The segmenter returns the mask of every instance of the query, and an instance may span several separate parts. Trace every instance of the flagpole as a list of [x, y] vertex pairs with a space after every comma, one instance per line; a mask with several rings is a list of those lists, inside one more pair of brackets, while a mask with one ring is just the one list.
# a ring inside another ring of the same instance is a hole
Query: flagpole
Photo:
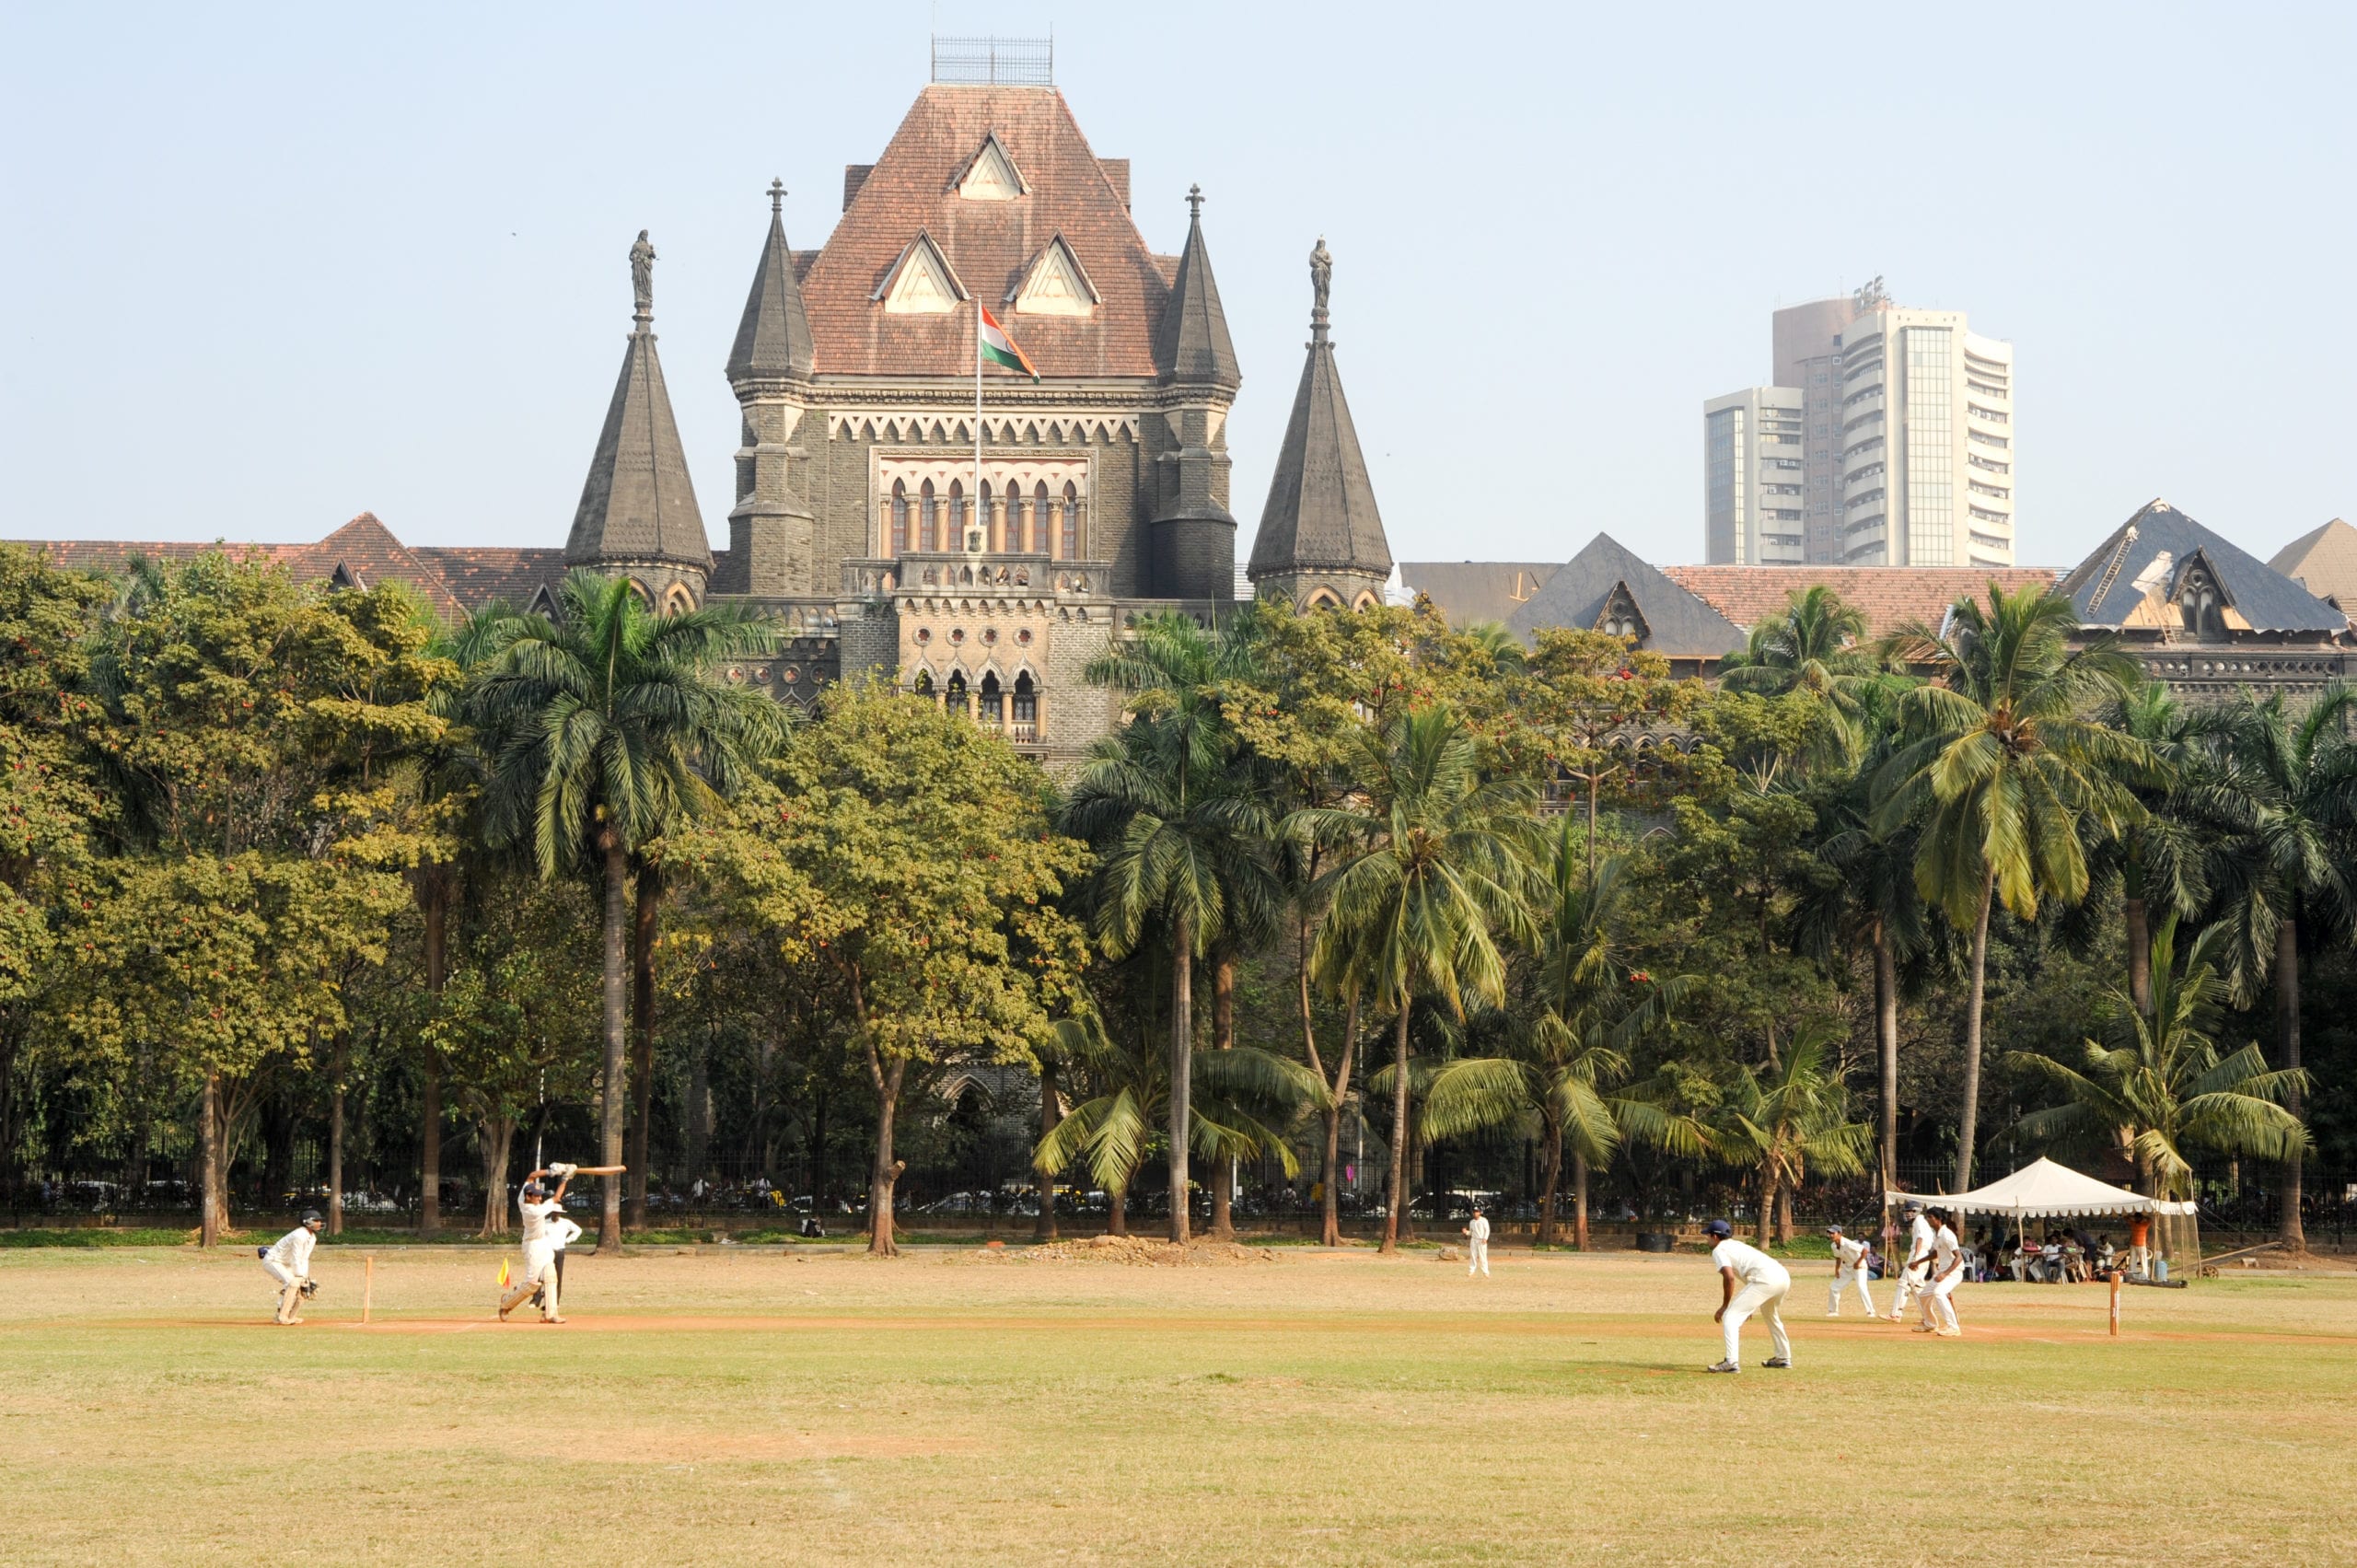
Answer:
[[974, 297], [976, 312], [975, 343], [975, 419], [974, 423], [975, 450], [972, 505], [977, 509], [971, 514], [984, 529], [986, 543], [988, 524], [981, 510], [982, 466], [982, 385], [983, 358], [982, 309], [980, 298], [978, 294]]

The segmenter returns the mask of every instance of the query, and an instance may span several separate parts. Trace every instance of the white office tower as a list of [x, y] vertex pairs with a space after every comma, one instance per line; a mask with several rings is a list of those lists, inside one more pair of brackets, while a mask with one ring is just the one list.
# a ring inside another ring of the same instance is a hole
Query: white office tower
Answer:
[[1772, 382], [1776, 387], [1798, 389], [1803, 395], [1804, 445], [1804, 505], [1807, 561], [1812, 563], [1839, 563], [1844, 556], [1839, 433], [1840, 420], [1841, 334], [1864, 307], [1861, 301], [1879, 297], [1878, 283], [1858, 292], [1776, 310], [1772, 317]]
[[1704, 405], [1706, 561], [1714, 564], [1803, 564], [1808, 559], [1804, 528], [1805, 482], [1802, 391], [1780, 387], [1759, 387], [1713, 399]]
[[1841, 331], [1838, 363], [1840, 394], [1831, 423], [1840, 480], [1841, 562], [1863, 565], [2007, 567], [2014, 563], [2013, 345], [1970, 334], [1962, 312], [1909, 309], [1890, 305], [1876, 290], [1860, 292], [1858, 315]]

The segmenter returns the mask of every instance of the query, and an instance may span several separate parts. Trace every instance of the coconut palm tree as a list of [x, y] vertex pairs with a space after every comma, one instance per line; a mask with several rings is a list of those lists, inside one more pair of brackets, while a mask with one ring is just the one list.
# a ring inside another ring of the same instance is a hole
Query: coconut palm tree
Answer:
[[1318, 901], [1328, 912], [1313, 949], [1312, 969], [1330, 993], [1361, 994], [1392, 1015], [1394, 1028], [1391, 1138], [1384, 1251], [1396, 1251], [1405, 1203], [1411, 1011], [1419, 996], [1436, 999], [1461, 1019], [1468, 993], [1495, 1005], [1504, 999], [1506, 961], [1502, 942], [1534, 941], [1536, 930], [1525, 898], [1534, 889], [1529, 861], [1534, 792], [1521, 781], [1484, 779], [1478, 768], [1475, 738], [1453, 712], [1433, 708], [1411, 711], [1361, 738], [1356, 770], [1362, 791], [1353, 805], [1295, 812], [1289, 828], [1336, 851], [1336, 864], [1319, 878]]
[[[2261, 700], [2248, 697], [2199, 718], [2195, 727], [2208, 755], [2199, 780], [2181, 793], [2189, 809], [2222, 830], [2214, 859], [2216, 914], [2234, 935], [2218, 959], [2235, 1002], [2249, 1006], [2271, 979], [2276, 1000], [2279, 1068], [2295, 1073], [2301, 1066], [2300, 943], [2302, 928], [2345, 929], [2357, 918], [2357, 740], [2350, 730], [2357, 707], [2357, 685], [2337, 680], [2306, 703], [2296, 703], [2281, 690]], [[2281, 1238], [2295, 1247], [2305, 1246], [2301, 1162], [2291, 1157], [2284, 1165]], [[2294, 1079], [2284, 1105], [2295, 1118], [2303, 1113], [2300, 1080]]]
[[1471, 621], [1460, 629], [1460, 634], [1490, 657], [1500, 673], [1509, 674], [1521, 672], [1527, 665], [1527, 650], [1521, 638], [1502, 621], [1492, 619]]
[[1101, 946], [1116, 958], [1133, 950], [1149, 926], [1167, 935], [1172, 958], [1168, 1081], [1179, 1087], [1169, 1097], [1166, 1139], [1172, 1191], [1171, 1237], [1188, 1240], [1193, 964], [1225, 937], [1231, 946], [1273, 928], [1283, 892], [1268, 854], [1275, 826], [1262, 782], [1221, 713], [1218, 691], [1238, 651], [1182, 616], [1145, 622], [1136, 638], [1091, 668], [1090, 679], [1132, 691], [1130, 724], [1096, 742], [1073, 784], [1064, 812], [1066, 830], [1096, 845], [1100, 856], [1092, 889], [1092, 924]]
[[2078, 1066], [2035, 1052], [2008, 1052], [2005, 1063], [2061, 1094], [2064, 1103], [2024, 1115], [2013, 1131], [2033, 1142], [2072, 1142], [2111, 1148], [2133, 1164], [2146, 1196], [2180, 1199], [2191, 1196], [2189, 1148], [2293, 1162], [2311, 1145], [2306, 1130], [2286, 1103], [2304, 1084], [2299, 1069], [2270, 1071], [2255, 1042], [2223, 1057], [2210, 1031], [2228, 988], [2219, 970], [2237, 934], [2230, 927], [2213, 924], [2195, 941], [2180, 971], [2173, 962], [2177, 917], [2169, 915], [2150, 940], [2150, 1001], [2142, 1005], [2126, 991], [2114, 992], [2112, 1009], [2126, 1042], [2111, 1048], [2087, 1039]]
[[1727, 1083], [1721, 1103], [1710, 1118], [1713, 1151], [1725, 1163], [1750, 1174], [1759, 1202], [1758, 1241], [1764, 1248], [1772, 1238], [1789, 1242], [1789, 1198], [1812, 1169], [1831, 1176], [1853, 1175], [1866, 1168], [1873, 1151], [1873, 1131], [1866, 1123], [1848, 1121], [1848, 1094], [1838, 1074], [1827, 1068], [1826, 1055], [1845, 1031], [1839, 1022], [1819, 1019], [1805, 1026], [1764, 1070], [1743, 1065]]
[[[1128, 1190], [1157, 1139], [1167, 1135], [1170, 1057], [1164, 1051], [1126, 1049], [1111, 1039], [1095, 1010], [1057, 1023], [1057, 1057], [1089, 1092], [1043, 1135], [1034, 1149], [1034, 1166], [1048, 1178], [1085, 1160], [1092, 1179], [1111, 1199], [1111, 1233], [1125, 1236]], [[1192, 1058], [1196, 1091], [1188, 1097], [1190, 1144], [1205, 1157], [1225, 1160], [1277, 1152], [1289, 1179], [1299, 1169], [1284, 1130], [1303, 1108], [1322, 1102], [1324, 1089], [1315, 1074], [1297, 1063], [1256, 1048], [1241, 1047]]]
[[1657, 980], [1627, 965], [1620, 921], [1626, 900], [1626, 858], [1605, 861], [1591, 883], [1585, 865], [1585, 835], [1566, 818], [1548, 848], [1546, 872], [1551, 899], [1539, 921], [1539, 944], [1532, 967], [1537, 1016], [1508, 1055], [1454, 1059], [1434, 1069], [1424, 1086], [1419, 1132], [1426, 1142], [1515, 1124], [1538, 1123], [1542, 1181], [1538, 1242], [1553, 1242], [1562, 1152], [1568, 1138], [1574, 1157], [1573, 1245], [1587, 1247], [1586, 1180], [1590, 1170], [1607, 1167], [1623, 1139], [1678, 1145], [1678, 1125], [1650, 1100], [1608, 1093], [1629, 1075], [1627, 1050], [1664, 1020], [1693, 981], [1688, 975]]
[[[733, 792], [785, 737], [785, 710], [757, 689], [727, 684], [714, 667], [764, 647], [771, 633], [765, 620], [734, 610], [706, 609], [657, 618], [646, 609], [628, 581], [576, 570], [562, 587], [562, 619], [517, 615], [499, 628], [472, 703], [479, 727], [499, 738], [484, 806], [493, 843], [525, 845], [544, 878], [586, 865], [603, 882], [601, 1164], [623, 1163], [627, 953], [633, 927], [627, 895], [633, 856], [684, 819]], [[621, 1245], [621, 1182], [605, 1182], [598, 1249]]]
[[2119, 877], [2130, 990], [2140, 1009], [2150, 1010], [2153, 915], [2192, 916], [2208, 900], [2210, 844], [2205, 824], [2176, 807], [2178, 785], [2204, 762], [2197, 740], [2201, 726], [2162, 682], [2147, 680], [2127, 691], [2100, 714], [2105, 723], [2144, 743], [2160, 772], [2159, 780], [2134, 790], [2142, 809], [2131, 815], [2119, 835], [2103, 841], [2097, 849], [2098, 875]]
[[1880, 800], [1871, 822], [1887, 834], [1911, 821], [1921, 824], [1916, 872], [1919, 890], [1971, 936], [1956, 1187], [1969, 1189], [1975, 1152], [1989, 923], [1997, 900], [2020, 920], [2034, 919], [2045, 900], [2074, 904], [2087, 894], [2090, 876], [2080, 829], [2084, 820], [2113, 835], [2136, 815], [2129, 780], [2156, 773], [2148, 745], [2090, 716], [2140, 679], [2137, 664], [2106, 634], [2072, 646], [2078, 624], [2069, 598], [2034, 587], [2009, 594], [1992, 582], [1986, 607], [1969, 598], [1956, 603], [1942, 630], [1916, 623], [1896, 633], [1886, 647], [1890, 656], [1933, 668], [1938, 679], [1909, 690], [1898, 698], [1903, 741], [1875, 774]]
[[1747, 646], [1721, 663], [1721, 682], [1726, 689], [1769, 695], [1804, 692], [1822, 705], [1825, 743], [1817, 760], [1831, 764], [1855, 761], [1866, 738], [1865, 709], [1875, 690], [1889, 679], [1867, 646], [1865, 616], [1828, 586], [1817, 585], [1792, 591], [1785, 610], [1753, 626]]

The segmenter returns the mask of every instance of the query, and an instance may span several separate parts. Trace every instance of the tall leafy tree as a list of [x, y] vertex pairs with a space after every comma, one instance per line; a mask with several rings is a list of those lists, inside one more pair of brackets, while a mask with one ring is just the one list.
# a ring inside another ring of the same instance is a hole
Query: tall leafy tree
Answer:
[[1171, 957], [1167, 1127], [1172, 1240], [1189, 1240], [1194, 963], [1214, 950], [1272, 928], [1283, 896], [1269, 854], [1275, 829], [1265, 783], [1224, 715], [1222, 681], [1243, 673], [1248, 655], [1237, 641], [1202, 629], [1183, 616], [1150, 620], [1136, 637], [1091, 670], [1092, 679], [1130, 690], [1131, 723], [1096, 744], [1074, 780], [1063, 814], [1067, 829], [1098, 848], [1091, 917], [1097, 940], [1115, 958], [1133, 950], [1150, 928], [1165, 935]]
[[1839, 1021], [1819, 1019], [1805, 1025], [1765, 1067], [1739, 1065], [1726, 1083], [1720, 1105], [1711, 1118], [1711, 1144], [1721, 1161], [1747, 1172], [1756, 1186], [1759, 1245], [1790, 1240], [1789, 1199], [1812, 1170], [1833, 1176], [1853, 1175], [1865, 1168], [1873, 1150], [1873, 1131], [1866, 1123], [1849, 1121], [1847, 1090], [1828, 1058], [1844, 1032]]
[[1313, 952], [1313, 967], [1330, 992], [1363, 993], [1393, 1016], [1392, 1116], [1384, 1250], [1396, 1250], [1406, 1204], [1411, 1012], [1419, 996], [1437, 1000], [1461, 1019], [1468, 993], [1496, 1005], [1505, 998], [1506, 943], [1529, 941], [1535, 933], [1529, 908], [1533, 791], [1520, 780], [1484, 777], [1473, 734], [1446, 707], [1408, 712], [1361, 740], [1357, 769], [1362, 792], [1351, 805], [1296, 813], [1293, 830], [1333, 849], [1338, 862], [1321, 879], [1321, 900], [1328, 911]]
[[2236, 935], [2230, 926], [2212, 925], [2195, 941], [2180, 971], [2174, 958], [2177, 920], [2172, 914], [2151, 937], [2149, 996], [2142, 1004], [2124, 991], [2115, 993], [2111, 1011], [2123, 1043], [2108, 1047], [2088, 1039], [2077, 1065], [2036, 1052], [2008, 1052], [2006, 1064], [2062, 1096], [2062, 1103], [2023, 1116], [2014, 1130], [2026, 1139], [2106, 1147], [2131, 1162], [2147, 1196], [2181, 1199], [2191, 1195], [2190, 1149], [2293, 1161], [2309, 1145], [2306, 1130], [2284, 1103], [2301, 1086], [2300, 1070], [2270, 1070], [2255, 1043], [2222, 1055], [2212, 1034], [2218, 1006], [2228, 992], [2219, 969]]
[[1802, 692], [1819, 707], [1823, 726], [1816, 760], [1833, 765], [1857, 761], [1867, 738], [1867, 708], [1875, 691], [1888, 679], [1867, 646], [1865, 616], [1828, 586], [1817, 585], [1793, 591], [1783, 613], [1763, 620], [1752, 629], [1746, 647], [1721, 664], [1721, 682], [1726, 689], [1771, 696]]
[[2075, 903], [2087, 894], [2089, 877], [2082, 824], [2117, 834], [2138, 809], [2126, 782], [2153, 767], [2149, 746], [2097, 721], [2096, 710], [2119, 699], [2141, 675], [2135, 661], [2102, 634], [2073, 646], [2077, 625], [2072, 602], [2059, 593], [2029, 587], [2010, 595], [1992, 582], [1987, 604], [1959, 600], [1941, 630], [1916, 623], [1896, 633], [1888, 651], [1908, 662], [1930, 667], [1937, 679], [1900, 696], [1903, 741], [1875, 775], [1882, 796], [1873, 824], [1884, 833], [1920, 819], [1917, 877], [1920, 892], [1971, 935], [1956, 1186], [1969, 1189], [1975, 1156], [1990, 919], [1997, 900], [2020, 920], [2035, 919], [2044, 900]]
[[[629, 895], [632, 858], [713, 803], [734, 794], [783, 740], [786, 717], [778, 704], [756, 689], [726, 683], [717, 667], [767, 645], [767, 623], [737, 610], [710, 608], [657, 618], [641, 602], [627, 581], [576, 570], [563, 586], [561, 617], [517, 616], [499, 627], [471, 703], [478, 726], [497, 738], [485, 807], [491, 842], [526, 846], [544, 878], [586, 865], [603, 884], [601, 1164], [624, 1164], [626, 956], [633, 930]], [[621, 1183], [604, 1182], [598, 1249], [619, 1249], [621, 1233]]]
[[[2357, 743], [2351, 727], [2357, 712], [2357, 685], [2337, 680], [2309, 700], [2298, 701], [2279, 690], [2264, 698], [2247, 697], [2204, 717], [2197, 727], [2210, 755], [2198, 781], [2182, 793], [2189, 808], [2218, 828], [2216, 911], [2234, 936], [2218, 958], [2237, 1002], [2250, 1005], [2271, 979], [2277, 1008], [2277, 1066], [2295, 1074], [2302, 1067], [2301, 934], [2347, 930], [2357, 918]], [[2281, 1237], [2294, 1247], [2305, 1246], [2302, 1162], [2294, 1156], [2283, 1163]], [[2304, 1113], [2301, 1080], [2293, 1078], [2284, 1103], [2294, 1118]]]
[[2151, 1006], [2151, 958], [2154, 916], [2194, 915], [2209, 897], [2209, 827], [2191, 813], [2178, 808], [2178, 792], [2204, 761], [2199, 743], [2200, 725], [2162, 682], [2148, 680], [2130, 690], [2102, 714], [2106, 722], [2145, 745], [2156, 768], [2133, 784], [2141, 810], [2130, 815], [2120, 833], [2102, 840], [2096, 857], [2103, 873], [2116, 873], [2121, 900], [2130, 993], [2141, 1009]]

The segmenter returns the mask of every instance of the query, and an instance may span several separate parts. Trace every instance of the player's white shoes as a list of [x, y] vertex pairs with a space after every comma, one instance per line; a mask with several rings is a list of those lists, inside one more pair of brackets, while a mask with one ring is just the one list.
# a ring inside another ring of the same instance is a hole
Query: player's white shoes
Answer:
[[1793, 1365], [1789, 1359], [1782, 1357], [1772, 1357], [1764, 1361], [1761, 1365], [1766, 1368], [1787, 1369]]
[[1715, 1374], [1739, 1374], [1741, 1370], [1739, 1364], [1732, 1361], [1724, 1360], [1706, 1368], [1706, 1372]]

